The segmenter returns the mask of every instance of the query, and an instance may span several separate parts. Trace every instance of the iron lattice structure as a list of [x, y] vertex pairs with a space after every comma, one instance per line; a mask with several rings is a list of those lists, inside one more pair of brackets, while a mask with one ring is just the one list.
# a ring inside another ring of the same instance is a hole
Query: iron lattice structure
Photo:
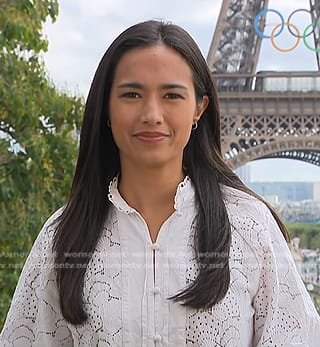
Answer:
[[251, 73], [255, 71], [259, 55], [261, 43], [261, 38], [255, 34], [254, 27], [254, 19], [260, 10], [267, 8], [269, 0], [223, 0], [214, 35], [209, 51], [207, 59], [208, 65], [212, 72], [223, 73], [231, 73], [236, 72], [247, 73]]
[[[222, 129], [222, 146], [225, 157], [231, 167], [236, 168], [250, 161], [265, 158], [292, 158], [320, 166], [320, 71], [305, 72], [282, 72], [256, 73], [262, 39], [256, 33], [254, 29], [254, 19], [261, 10], [268, 8], [269, 0], [223, 0], [213, 39], [208, 53], [207, 62], [212, 72], [218, 88], [221, 111]], [[311, 23], [315, 24], [320, 17], [320, 0], [310, 0]], [[318, 24], [314, 26], [313, 35], [316, 59], [320, 70], [320, 37]], [[259, 24], [262, 32], [265, 24], [263, 18]]]

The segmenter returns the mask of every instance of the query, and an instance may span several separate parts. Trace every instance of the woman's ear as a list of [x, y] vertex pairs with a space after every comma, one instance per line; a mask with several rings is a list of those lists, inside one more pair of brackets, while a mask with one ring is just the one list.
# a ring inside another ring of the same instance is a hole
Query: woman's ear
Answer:
[[195, 114], [194, 121], [199, 121], [199, 120], [206, 109], [209, 103], [209, 97], [206, 95], [204, 95], [201, 101], [197, 103], [197, 106]]

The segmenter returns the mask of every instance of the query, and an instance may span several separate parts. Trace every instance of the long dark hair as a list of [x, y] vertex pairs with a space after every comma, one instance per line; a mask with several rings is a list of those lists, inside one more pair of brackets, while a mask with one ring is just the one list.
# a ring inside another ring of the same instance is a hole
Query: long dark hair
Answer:
[[[80, 138], [80, 149], [69, 200], [58, 220], [53, 245], [61, 310], [65, 319], [74, 324], [81, 324], [88, 318], [83, 306], [83, 287], [86, 268], [100, 236], [111, 205], [107, 198], [107, 187], [112, 178], [120, 171], [119, 151], [115, 143], [110, 129], [107, 125], [108, 117], [109, 97], [116, 67], [122, 55], [134, 48], [163, 44], [179, 52], [189, 65], [193, 73], [195, 91], [197, 99], [201, 100], [204, 95], [208, 95], [209, 103], [198, 124], [197, 130], [192, 132], [190, 139], [184, 151], [183, 166], [194, 184], [198, 209], [197, 213], [195, 237], [195, 247], [198, 257], [199, 273], [194, 282], [171, 299], [194, 308], [205, 308], [217, 303], [225, 296], [230, 283], [229, 252], [231, 240], [231, 229], [224, 201], [221, 185], [227, 185], [255, 195], [246, 187], [226, 164], [221, 154], [220, 129], [220, 117], [216, 91], [207, 65], [196, 43], [186, 31], [177, 25], [153, 20], [134, 25], [118, 36], [105, 53], [97, 69], [88, 95]], [[269, 206], [286, 238], [286, 229], [274, 211]]]

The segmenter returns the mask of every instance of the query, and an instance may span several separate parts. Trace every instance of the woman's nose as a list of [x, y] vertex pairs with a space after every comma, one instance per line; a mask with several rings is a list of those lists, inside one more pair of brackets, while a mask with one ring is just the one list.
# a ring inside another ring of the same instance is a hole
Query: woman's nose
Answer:
[[161, 100], [160, 100], [156, 97], [152, 96], [154, 97], [149, 97], [144, 100], [141, 117], [143, 123], [157, 124], [161, 124], [163, 121], [163, 108], [161, 104]]

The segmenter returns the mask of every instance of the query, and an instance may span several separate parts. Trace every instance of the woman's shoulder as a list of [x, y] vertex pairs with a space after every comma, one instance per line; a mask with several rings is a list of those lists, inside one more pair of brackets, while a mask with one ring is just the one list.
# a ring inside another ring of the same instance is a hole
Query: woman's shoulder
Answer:
[[223, 189], [224, 197], [234, 241], [237, 241], [247, 245], [256, 255], [260, 255], [267, 249], [271, 247], [272, 241], [276, 238], [282, 238], [280, 230], [271, 212], [265, 203], [248, 193], [229, 187], [224, 186]]
[[251, 217], [261, 219], [259, 218], [265, 219], [266, 215], [270, 213], [269, 209], [265, 203], [254, 196], [246, 192], [227, 186], [223, 186], [222, 189], [225, 203], [229, 214], [233, 216], [242, 217], [246, 217], [250, 218]]
[[55, 232], [58, 221], [59, 223], [59, 218], [61, 215], [65, 207], [61, 207], [52, 213], [46, 220], [40, 230], [34, 242], [33, 249], [33, 251], [37, 251], [42, 252], [46, 250], [50, 250], [48, 246], [52, 246], [53, 239]]

